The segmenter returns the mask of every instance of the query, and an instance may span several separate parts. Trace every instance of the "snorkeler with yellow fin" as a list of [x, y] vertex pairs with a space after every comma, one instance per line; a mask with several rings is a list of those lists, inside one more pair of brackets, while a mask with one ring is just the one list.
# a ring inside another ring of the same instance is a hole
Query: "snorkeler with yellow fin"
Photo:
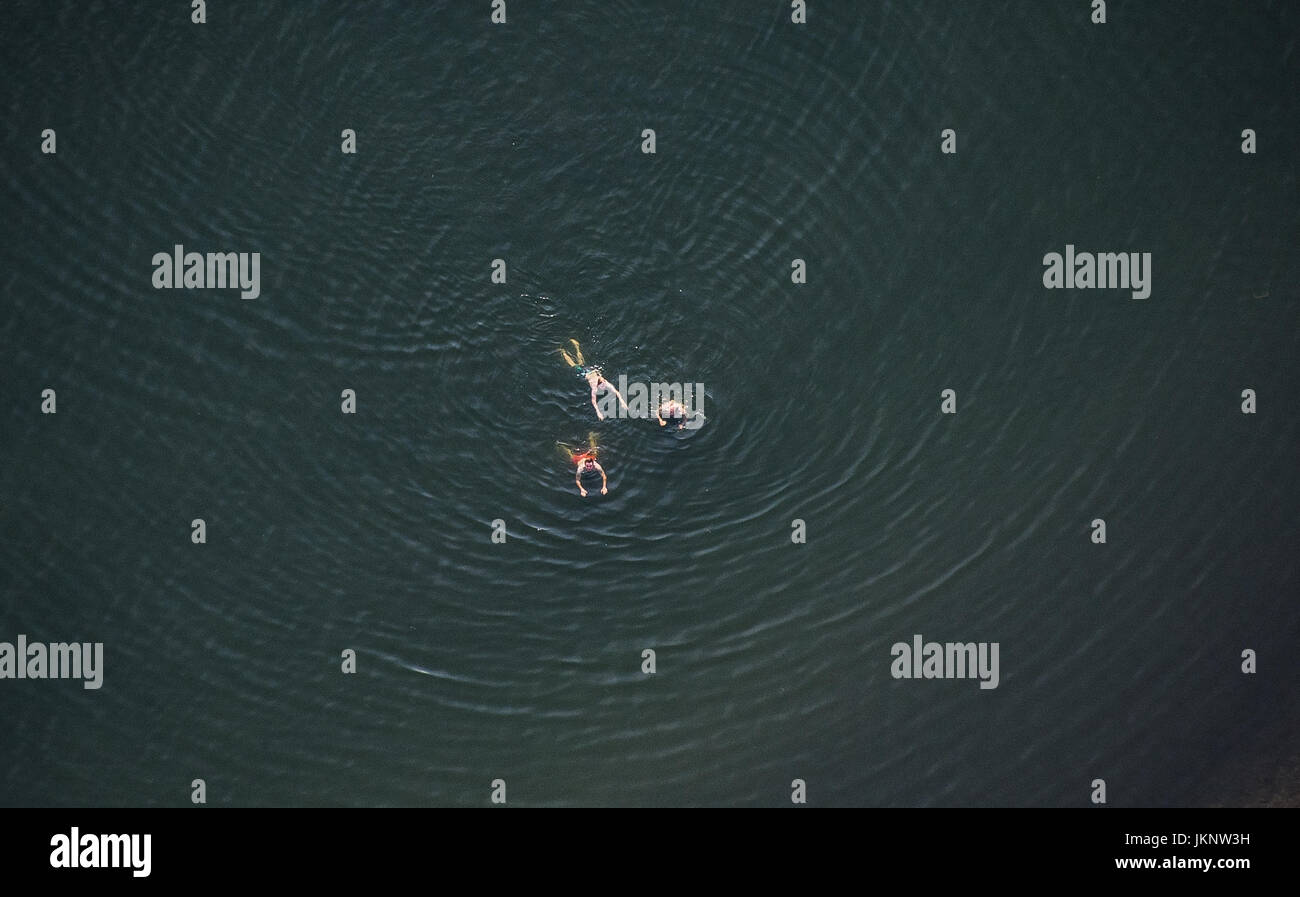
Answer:
[[559, 350], [567, 364], [586, 380], [590, 388], [591, 394], [591, 403], [597, 414], [599, 420], [603, 420], [604, 416], [597, 402], [597, 393], [600, 388], [604, 387], [614, 394], [626, 410], [627, 402], [619, 391], [607, 380], [603, 377], [600, 366], [586, 366], [579, 344], [575, 338], [568, 341], [574, 350], [572, 355], [562, 347]]

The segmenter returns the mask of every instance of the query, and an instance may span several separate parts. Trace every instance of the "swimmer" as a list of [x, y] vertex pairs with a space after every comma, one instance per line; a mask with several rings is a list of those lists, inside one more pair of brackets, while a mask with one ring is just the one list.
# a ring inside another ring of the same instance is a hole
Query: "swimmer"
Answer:
[[607, 475], [596, 459], [598, 449], [595, 433], [589, 433], [587, 448], [576, 450], [562, 443], [557, 444], [568, 454], [570, 462], [576, 464], [575, 479], [575, 484], [578, 488], [582, 497], [587, 497], [588, 491], [582, 486], [582, 477], [599, 473], [602, 483], [600, 491], [602, 495], [607, 495]]
[[578, 374], [586, 379], [591, 391], [590, 401], [597, 414], [599, 420], [603, 420], [604, 416], [597, 402], [597, 392], [603, 386], [615, 395], [626, 411], [627, 403], [621, 393], [608, 381], [602, 376], [601, 369], [596, 366], [586, 367], [578, 342], [574, 339], [570, 339], [574, 352], [571, 356], [563, 347], [559, 350], [565, 360]]
[[680, 402], [674, 399], [670, 399], [659, 406], [656, 416], [661, 427], [666, 425], [665, 417], [670, 419], [677, 418], [681, 418], [677, 428], [682, 430], [685, 426], [688, 415], [686, 407]]

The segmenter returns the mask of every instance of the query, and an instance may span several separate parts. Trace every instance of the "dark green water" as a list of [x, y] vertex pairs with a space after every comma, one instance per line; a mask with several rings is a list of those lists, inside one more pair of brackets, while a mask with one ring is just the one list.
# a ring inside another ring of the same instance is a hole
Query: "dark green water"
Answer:
[[[1297, 462], [1298, 250], [1296, 9], [1289, 4], [1111, 4], [1107, 25], [1089, 23], [1089, 3], [813, 3], [801, 27], [783, 3], [509, 3], [507, 25], [489, 23], [490, 4], [209, 3], [207, 25], [191, 25], [187, 5], [18, 4], [4, 30], [4, 221], [0, 470], [0, 640], [104, 642], [104, 686], [0, 679], [0, 804], [186, 805], [197, 777], [214, 805], [487, 805], [491, 780], [505, 779], [511, 805], [788, 805], [794, 777], [816, 805], [1085, 805], [1096, 777], [1114, 806], [1239, 800], [1242, 769], [1271, 768], [1300, 749], [1269, 734], [1297, 713], [1300, 570]], [[644, 420], [599, 421], [556, 350], [571, 337], [615, 379], [705, 383], [707, 423], [675, 434]], [[190, 251], [261, 252], [261, 296], [249, 301], [228, 290], [154, 290], [150, 258], [180, 242]], [[1066, 248], [1152, 253], [1151, 292], [1043, 289], [1043, 255]], [[1000, 644], [1000, 684], [891, 678], [891, 644], [924, 639]], [[611, 492], [581, 499], [555, 443], [583, 440], [596, 431]], [[57, 155], [40, 153], [42, 129], [56, 129]], [[1242, 128], [1258, 132], [1258, 153], [1240, 152]], [[957, 154], [940, 153], [942, 129], [956, 129]], [[1244, 388], [1258, 393], [1258, 414], [1240, 413]], [[356, 129], [357, 154], [340, 152], [342, 129]], [[808, 283], [791, 283], [793, 258], [807, 260]], [[191, 543], [191, 519], [206, 520], [207, 544]], [[40, 413], [44, 388], [57, 390], [57, 414]], [[1107, 544], [1089, 540], [1093, 518], [1106, 519]], [[958, 413], [940, 414], [940, 391], [952, 388]], [[356, 390], [357, 414], [340, 413], [342, 390]], [[340, 672], [342, 650], [357, 651], [356, 675]], [[641, 153], [642, 129], [656, 130], [656, 154]], [[791, 544], [793, 519], [806, 521], [807, 544]], [[490, 281], [493, 258], [507, 262], [507, 283]], [[1260, 672], [1239, 670], [1249, 647]]]

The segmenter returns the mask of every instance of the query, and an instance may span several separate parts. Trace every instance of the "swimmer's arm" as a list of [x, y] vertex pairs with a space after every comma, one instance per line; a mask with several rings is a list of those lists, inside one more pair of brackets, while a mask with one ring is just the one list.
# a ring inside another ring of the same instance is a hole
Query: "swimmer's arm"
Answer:
[[598, 416], [598, 420], [603, 420], [603, 414], [601, 411], [597, 402], [597, 392], [594, 386], [591, 391], [591, 396], [590, 401]]
[[605, 381], [606, 385], [610, 391], [615, 394], [625, 410], [628, 408], [627, 402], [619, 391], [609, 381]]
[[581, 484], [581, 466], [580, 464], [577, 471], [575, 474], [575, 484], [578, 488], [582, 496], [584, 497], [588, 494]]
[[660, 426], [665, 426], [665, 422], [662, 417], [658, 408], [657, 407], [656, 413], [656, 417], [658, 421]]
[[607, 494], [607, 477], [605, 472], [598, 462], [594, 462], [596, 468], [599, 472], [602, 478], [602, 484], [601, 493], [602, 495]]

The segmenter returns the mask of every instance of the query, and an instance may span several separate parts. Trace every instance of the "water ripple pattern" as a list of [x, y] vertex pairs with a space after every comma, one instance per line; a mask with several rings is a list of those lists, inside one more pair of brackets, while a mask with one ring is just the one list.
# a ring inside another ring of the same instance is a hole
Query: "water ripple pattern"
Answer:
[[[1296, 596], [1297, 219], [1294, 112], [1293, 12], [1271, 4], [1227, 19], [1154, 3], [1101, 33], [1079, 24], [1076, 6], [813, 3], [808, 26], [793, 27], [783, 5], [628, 3], [510, 6], [510, 25], [494, 29], [484, 4], [237, 4], [192, 27], [186, 12], [19, 2], [6, 33], [3, 263], [6, 432], [0, 476], [0, 637], [105, 642], [106, 687], [0, 682], [8, 735], [0, 756], [0, 804], [183, 805], [194, 777], [223, 805], [483, 805], [496, 777], [520, 805], [787, 805], [794, 777], [823, 805], [1083, 804], [1094, 775], [1112, 779], [1116, 804], [1204, 803], [1226, 762], [1294, 690], [1233, 675], [1242, 646], [1282, 665], [1300, 633]], [[572, 338], [612, 381], [703, 383], [707, 421], [696, 431], [594, 416], [585, 384], [559, 356]], [[1153, 252], [1154, 294], [1042, 290], [1042, 255], [1065, 247]], [[1000, 642], [1001, 685], [892, 679], [890, 645], [912, 639]], [[191, 251], [261, 252], [261, 295], [151, 287], [151, 257], [178, 244]], [[611, 491], [582, 498], [558, 443], [583, 444], [594, 433]], [[1242, 122], [1257, 122], [1274, 147], [1243, 164], [1235, 145]], [[58, 391], [58, 415], [35, 414], [44, 388]], [[57, 156], [36, 152], [45, 127], [58, 130]], [[1246, 385], [1268, 413], [1238, 413]], [[941, 129], [956, 129], [958, 154], [939, 153]], [[1089, 542], [1092, 519], [1108, 521], [1108, 545]], [[958, 414], [940, 414], [942, 390], [955, 390]], [[207, 544], [190, 542], [192, 518], [206, 521]], [[355, 129], [358, 153], [341, 154], [342, 130]], [[340, 672], [344, 649], [356, 651], [356, 675]]]

